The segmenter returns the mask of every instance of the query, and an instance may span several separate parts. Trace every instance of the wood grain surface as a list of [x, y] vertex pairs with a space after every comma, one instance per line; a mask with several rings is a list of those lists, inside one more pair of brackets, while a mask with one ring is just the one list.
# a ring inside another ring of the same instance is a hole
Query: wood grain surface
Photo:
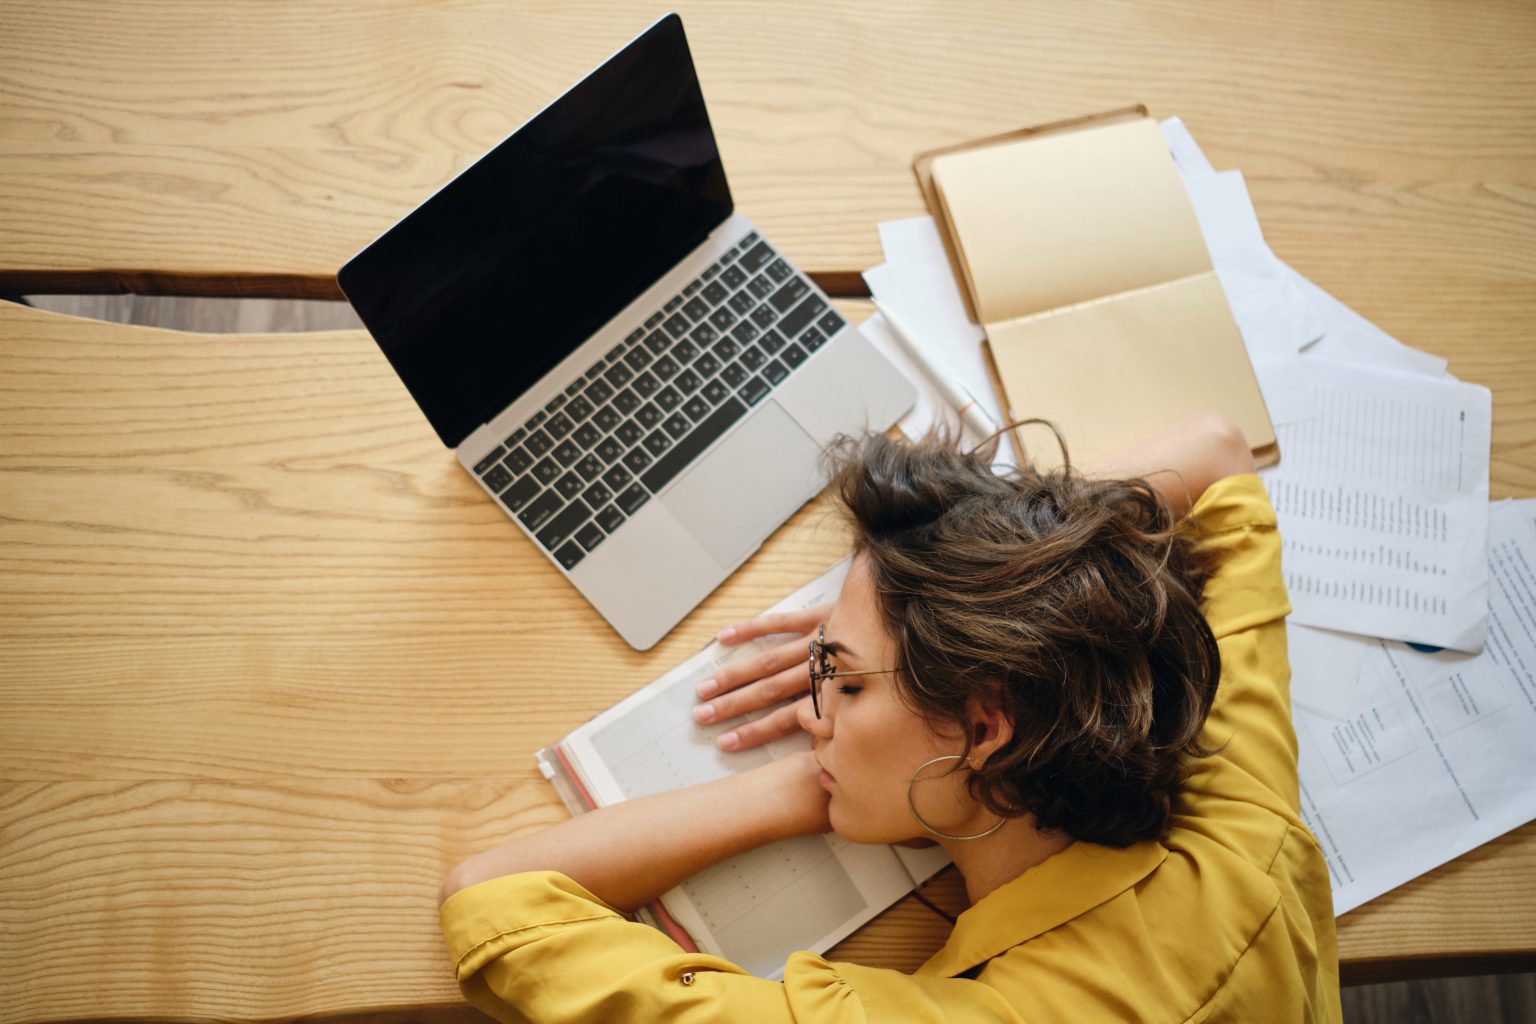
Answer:
[[[532, 753], [689, 655], [724, 622], [756, 612], [833, 562], [847, 539], [822, 504], [808, 505], [654, 651], [629, 650], [445, 453], [371, 341], [359, 330], [290, 334], [206, 334], [106, 324], [0, 303], [0, 979], [0, 1023], [81, 1019], [266, 1020], [451, 1006], [458, 1002], [435, 921], [435, 884], [451, 863], [508, 835], [554, 822], [565, 813], [533, 766]], [[1536, 827], [1526, 826], [1346, 916], [1339, 925], [1344, 970], [1375, 978], [1407, 970], [1451, 971], [1536, 947]], [[911, 971], [941, 945], [948, 925], [910, 898], [834, 950], [835, 957]], [[925, 891], [953, 914], [964, 905], [959, 877], [948, 871]], [[1500, 428], [1495, 441], [1529, 459], [1536, 425]], [[844, 314], [862, 321], [869, 303], [842, 302]]]

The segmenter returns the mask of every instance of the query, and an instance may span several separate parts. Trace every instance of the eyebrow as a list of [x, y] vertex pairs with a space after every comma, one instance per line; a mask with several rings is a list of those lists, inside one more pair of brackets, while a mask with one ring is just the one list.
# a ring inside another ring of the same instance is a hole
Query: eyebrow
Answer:
[[859, 656], [854, 650], [837, 641], [827, 641], [823, 644], [823, 648], [828, 655], [836, 656], [845, 654], [858, 660]]

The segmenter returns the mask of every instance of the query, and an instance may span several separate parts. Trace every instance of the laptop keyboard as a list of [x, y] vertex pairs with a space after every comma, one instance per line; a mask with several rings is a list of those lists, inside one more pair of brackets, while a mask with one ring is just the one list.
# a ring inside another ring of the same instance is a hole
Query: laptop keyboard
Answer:
[[474, 471], [567, 570], [572, 568], [801, 365], [846, 322], [813, 290], [807, 281], [754, 232], [733, 247], [479, 462]]

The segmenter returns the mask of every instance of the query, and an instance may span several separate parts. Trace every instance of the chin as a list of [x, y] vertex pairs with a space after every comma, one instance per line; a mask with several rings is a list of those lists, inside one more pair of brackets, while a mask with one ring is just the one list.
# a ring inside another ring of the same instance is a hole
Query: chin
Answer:
[[866, 821], [860, 821], [846, 814], [840, 813], [835, 800], [829, 809], [829, 818], [833, 831], [840, 837], [849, 841], [864, 844], [886, 844], [905, 841], [914, 838], [907, 830], [882, 827], [877, 823]]

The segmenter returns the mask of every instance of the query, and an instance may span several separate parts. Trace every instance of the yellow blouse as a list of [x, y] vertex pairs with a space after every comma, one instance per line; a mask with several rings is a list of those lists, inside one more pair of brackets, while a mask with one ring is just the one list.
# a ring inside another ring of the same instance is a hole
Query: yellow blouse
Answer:
[[1205, 542], [1224, 554], [1206, 593], [1206, 614], [1221, 649], [1223, 678], [1200, 743], [1221, 752], [1195, 762], [1166, 840], [1119, 849], [1078, 842], [989, 894], [961, 915], [946, 945], [912, 976], [796, 952], [788, 958], [783, 984], [754, 977], [722, 958], [684, 952], [662, 932], [628, 920], [563, 874], [542, 871], [508, 876], [462, 889], [443, 904], [441, 919], [461, 987], [471, 1004], [504, 1022], [847, 1022], [1340, 1021], [1334, 916], [1324, 859], [1300, 816], [1284, 619], [1290, 610], [1280, 571], [1280, 544], [1273, 511], [1257, 476], [1223, 479], [1208, 489], [1192, 511]]

